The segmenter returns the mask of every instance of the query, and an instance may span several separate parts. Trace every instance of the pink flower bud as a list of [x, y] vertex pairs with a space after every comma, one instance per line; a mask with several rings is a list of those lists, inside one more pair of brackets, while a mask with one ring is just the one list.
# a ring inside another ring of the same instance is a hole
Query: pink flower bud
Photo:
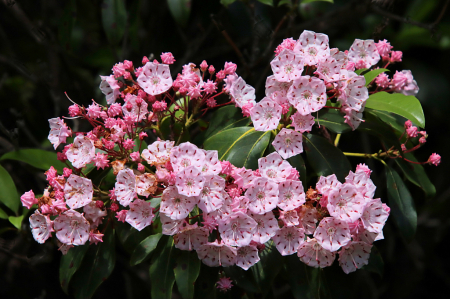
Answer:
[[143, 67], [139, 67], [135, 69], [135, 76], [138, 77], [139, 77], [143, 69]]
[[382, 57], [388, 56], [390, 53], [392, 48], [393, 48], [387, 40], [386, 39], [382, 41], [380, 41], [375, 44], [378, 52]]
[[149, 62], [149, 60], [147, 56], [144, 56], [142, 59], [142, 64], [144, 65]]
[[170, 52], [165, 52], [167, 53], [162, 53], [161, 55], [161, 59], [164, 64], [173, 64], [176, 60], [174, 58], [173, 54]]
[[102, 209], [104, 205], [103, 201], [99, 200], [98, 200], [94, 203], [96, 203], [96, 207], [101, 209], [101, 207]]
[[222, 70], [220, 70], [216, 75], [217, 80], [219, 80], [219, 81], [224, 79], [226, 75], [224, 71]]
[[76, 104], [72, 104], [74, 105], [69, 106], [68, 110], [69, 112], [69, 116], [73, 117], [81, 115], [81, 111], [80, 107]]
[[66, 168], [67, 167], [63, 168], [63, 176], [65, 177], [69, 177], [72, 173], [72, 169]]
[[67, 158], [65, 154], [66, 153], [59, 153], [58, 151], [57, 155], [57, 159], [62, 162], [64, 162], [68, 159]]
[[407, 120], [404, 125], [405, 129], [407, 129], [411, 127], [412, 126], [412, 122], [409, 120]]
[[211, 108], [214, 108], [217, 104], [216, 100], [213, 98], [208, 98], [206, 102], [207, 106]]
[[21, 197], [21, 201], [24, 207], [26, 207], [29, 209], [31, 209], [32, 205], [37, 204], [38, 202], [38, 200], [36, 199], [34, 194], [32, 190], [29, 191], [24, 193]]
[[211, 75], [214, 74], [215, 70], [214, 66], [211, 65], [208, 70]]
[[116, 218], [119, 219], [117, 220], [122, 222], [124, 223], [126, 219], [126, 215], [128, 211], [127, 210], [123, 210], [121, 211], [116, 213]]
[[137, 169], [139, 170], [137, 171], [144, 172], [145, 172], [145, 166], [141, 163], [139, 163]]
[[391, 54], [391, 63], [397, 62], [401, 62], [402, 60], [402, 51], [392, 51]]
[[128, 72], [124, 72], [124, 76], [123, 74], [124, 79], [129, 80], [133, 79], [132, 78], [130, 73]]
[[389, 78], [385, 73], [381, 73], [376, 77], [375, 82], [377, 85], [383, 88], [387, 88], [389, 86], [390, 82]]
[[412, 126], [408, 128], [407, 127], [406, 131], [408, 135], [408, 137], [413, 138], [417, 137], [418, 135], [418, 128], [414, 126]]
[[132, 62], [128, 60], [124, 60], [123, 64], [125, 69], [129, 71], [131, 71], [133, 68], [133, 64]]
[[403, 72], [399, 72], [397, 70], [395, 74], [394, 74], [392, 82], [394, 86], [396, 89], [400, 89], [406, 85], [407, 83], [408, 78], [407, 77]]
[[139, 139], [142, 140], [146, 137], [148, 137], [148, 134], [145, 132], [141, 132], [139, 135]]
[[233, 63], [229, 62], [225, 62], [224, 70], [225, 74], [230, 75], [230, 74], [234, 74], [237, 68], [237, 65]]
[[136, 162], [140, 161], [140, 156], [139, 152], [132, 152], [130, 155], [130, 156], [132, 160], [132, 161]]
[[419, 138], [419, 143], [422, 144], [426, 143], [426, 138], [423, 136]]
[[438, 166], [440, 164], [441, 160], [441, 156], [435, 153], [433, 153], [429, 158], [427, 162], [430, 164], [432, 164], [436, 166]]
[[208, 67], [208, 65], [206, 61], [204, 59], [200, 65], [201, 70], [204, 72], [205, 72]]
[[407, 148], [406, 148], [405, 144], [401, 144], [401, 147], [402, 151], [406, 151]]
[[110, 210], [113, 212], [115, 212], [119, 210], [119, 205], [117, 203], [113, 202], [110, 207]]

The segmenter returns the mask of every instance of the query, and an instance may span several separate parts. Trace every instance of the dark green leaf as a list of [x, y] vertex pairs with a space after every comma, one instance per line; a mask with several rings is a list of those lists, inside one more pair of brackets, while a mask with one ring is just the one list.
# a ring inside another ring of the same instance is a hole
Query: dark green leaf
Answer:
[[177, 24], [181, 26], [185, 27], [187, 23], [189, 18], [191, 7], [191, 0], [167, 0], [167, 3], [170, 11]]
[[295, 299], [312, 298], [318, 298], [323, 290], [319, 287], [321, 287], [320, 274], [321, 269], [317, 268], [310, 267], [300, 261], [296, 254], [284, 257], [284, 264], [287, 275], [288, 281], [291, 288], [293, 294]]
[[150, 236], [146, 238], [136, 247], [131, 256], [130, 261], [130, 266], [134, 266], [144, 261], [149, 258], [151, 254], [156, 247], [162, 235], [163, 234], [156, 234]]
[[386, 165], [387, 188], [388, 194], [389, 205], [393, 219], [400, 231], [400, 233], [408, 242], [413, 239], [416, 231], [417, 223], [417, 215], [412, 197], [402, 180], [396, 171]]
[[381, 278], [382, 276], [383, 278], [384, 268], [384, 262], [382, 257], [377, 247], [373, 246], [370, 254], [369, 261], [368, 265], [365, 265], [362, 269], [379, 274]]
[[232, 267], [228, 267], [224, 268], [224, 273], [225, 271], [226, 276], [231, 277], [231, 278], [236, 284], [238, 286], [249, 292], [256, 293], [261, 293], [261, 286], [255, 281], [255, 277], [250, 269], [246, 271], [243, 269], [237, 266], [230, 266]]
[[[433, 184], [429, 179], [422, 165], [408, 162], [402, 159], [395, 159], [396, 162], [405, 175], [408, 180], [419, 187], [423, 190], [427, 198], [431, 198], [435, 196], [436, 192], [435, 186]], [[417, 160], [412, 153], [409, 153], [402, 155], [407, 159], [411, 161], [417, 162]]]
[[249, 169], [254, 169], [258, 168], [258, 159], [261, 158], [269, 143], [271, 131], [264, 132], [256, 131], [250, 127], [238, 127], [223, 131], [211, 137], [205, 141], [204, 146], [205, 150], [218, 150], [218, 155], [220, 160], [227, 160], [237, 167], [245, 167]]
[[178, 290], [184, 299], [190, 299], [194, 298], [194, 285], [196, 280], [199, 275], [200, 270], [201, 262], [198, 257], [196, 251], [181, 251], [178, 256], [176, 260], [176, 265], [174, 269], [174, 273], [177, 286]]
[[21, 228], [22, 222], [24, 217], [23, 215], [19, 216], [9, 216], [8, 218], [11, 224], [13, 224], [19, 231]]
[[366, 103], [366, 107], [372, 109], [385, 111], [394, 113], [404, 117], [410, 120], [414, 123], [423, 128], [425, 127], [425, 118], [423, 112], [422, 107], [419, 101], [416, 97], [412, 96], [406, 96], [400, 93], [395, 93], [391, 94], [384, 92], [379, 92], [369, 96], [369, 98]]
[[290, 7], [291, 5], [292, 7], [292, 0], [282, 0], [278, 2], [278, 7], [283, 5], [286, 4]]
[[76, 246], [70, 249], [66, 255], [62, 255], [60, 263], [59, 272], [59, 276], [60, 284], [64, 292], [68, 295], [68, 287], [71, 280], [73, 276], [80, 266], [87, 251], [89, 247], [89, 243], [81, 246]]
[[283, 264], [282, 256], [276, 248], [275, 244], [271, 241], [265, 243], [266, 247], [262, 252], [259, 253], [261, 260], [250, 268], [257, 284], [261, 290], [263, 294], [267, 294], [272, 287], [273, 282], [275, 278], [279, 272], [282, 268]]
[[389, 148], [393, 146], [397, 149], [401, 149], [401, 146], [397, 136], [391, 128], [376, 117], [370, 114], [366, 114], [365, 122], [361, 123], [357, 130], [363, 131], [368, 133], [377, 137], [381, 140], [385, 142], [388, 147]]
[[123, 246], [127, 252], [131, 254], [135, 249], [144, 239], [150, 235], [152, 231], [151, 227], [147, 227], [140, 231], [139, 231], [132, 227], [128, 223], [124, 223], [115, 221], [115, 227], [118, 239]]
[[334, 0], [302, 0], [301, 2], [302, 4], [316, 2], [320, 2], [318, 1], [325, 2], [334, 3]]
[[0, 202], [17, 214], [21, 202], [20, 201], [19, 196], [17, 192], [16, 187], [11, 177], [7, 171], [0, 165]]
[[211, 121], [205, 135], [205, 140], [225, 130], [230, 129], [236, 127], [241, 127], [246, 126], [250, 123], [251, 119], [247, 117], [248, 118], [243, 118], [241, 109], [236, 108], [232, 105], [228, 105], [220, 108], [214, 112], [211, 118]]
[[343, 182], [351, 169], [351, 166], [346, 156], [342, 152], [342, 151], [329, 142], [324, 138], [316, 135], [306, 134], [305, 141], [303, 144], [304, 148], [304, 152], [306, 152], [307, 159], [311, 166], [318, 176], [327, 176], [335, 173], [339, 181]]
[[127, 21], [127, 15], [125, 7], [125, 0], [104, 0], [102, 4], [102, 23], [107, 37], [110, 43], [114, 45], [118, 44], [122, 38], [124, 33]]
[[67, 166], [57, 159], [56, 153], [42, 150], [38, 149], [24, 149], [20, 150], [9, 152], [1, 156], [0, 160], [15, 160], [23, 162], [32, 165], [32, 166], [42, 170], [48, 170], [52, 166], [57, 170], [59, 174], [62, 174], [63, 168]]
[[332, 109], [322, 109], [317, 119], [315, 119], [316, 123], [324, 126], [334, 133], [343, 133], [351, 131], [351, 127], [343, 121], [345, 120], [343, 116], [338, 110]]
[[116, 258], [116, 253], [114, 231], [110, 225], [104, 233], [103, 242], [99, 243], [96, 245], [90, 245], [88, 250], [82, 262], [81, 266], [74, 276], [71, 285], [73, 287], [75, 298], [80, 299], [86, 299], [91, 298], [100, 284], [107, 279], [114, 269]]
[[0, 208], [0, 219], [8, 219], [8, 214]]
[[366, 87], [367, 86], [380, 74], [386, 72], [390, 72], [388, 71], [390, 70], [381, 68], [379, 69], [372, 70], [364, 74], [365, 79], [366, 83]]
[[235, 2], [237, 0], [220, 0], [220, 3], [225, 6], [227, 6]]
[[58, 35], [59, 41], [62, 47], [66, 50], [70, 49], [70, 45], [73, 27], [76, 20], [77, 13], [76, 0], [71, 0], [66, 2], [64, 9], [63, 14], [59, 21], [58, 31]]
[[404, 131], [404, 124], [406, 120], [406, 119], [396, 114], [391, 113], [389, 112], [377, 110], [366, 108], [365, 111], [366, 115], [371, 114], [377, 117], [382, 121], [392, 128], [398, 135], [401, 135]]
[[175, 281], [174, 270], [177, 252], [175, 252], [174, 244], [172, 236], [163, 236], [160, 241], [158, 245], [158, 249], [153, 256], [149, 272], [151, 284], [151, 298], [172, 299], [172, 291], [173, 285]]
[[267, 5], [272, 6], [273, 6], [273, 0], [257, 0], [260, 2]]
[[287, 160], [291, 165], [292, 166], [296, 168], [300, 175], [300, 179], [302, 182], [304, 188], [307, 188], [307, 179], [306, 166], [304, 161], [301, 155], [299, 154], [298, 154], [294, 156], [287, 159]]
[[[218, 268], [207, 266], [201, 262], [200, 273], [195, 283], [195, 294], [194, 298], [199, 299], [212, 299], [216, 298], [216, 285], [215, 285], [218, 280], [218, 272], [219, 272]], [[227, 267], [226, 269], [231, 268]]]

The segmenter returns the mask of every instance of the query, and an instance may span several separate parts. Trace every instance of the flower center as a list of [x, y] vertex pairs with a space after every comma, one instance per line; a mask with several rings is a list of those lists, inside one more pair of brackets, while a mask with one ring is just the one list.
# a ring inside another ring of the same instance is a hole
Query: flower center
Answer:
[[269, 171], [268, 169], [266, 173], [267, 177], [274, 179], [272, 178], [275, 178], [277, 176], [277, 172], [272, 169], [269, 169]]
[[191, 165], [191, 161], [189, 159], [185, 158], [183, 160], [182, 158], [181, 164], [183, 167], [187, 167]]
[[327, 234], [330, 236], [332, 236], [336, 233], [336, 229], [333, 227], [329, 227], [327, 230]]
[[151, 83], [154, 85], [158, 85], [160, 81], [161, 80], [157, 77], [155, 76], [151, 78]]
[[264, 192], [261, 191], [257, 193], [256, 197], [258, 200], [262, 200], [266, 197], [265, 196]]
[[292, 65], [290, 64], [289, 64], [285, 66], [285, 73], [290, 74], [293, 70], [294, 69]]
[[308, 54], [311, 56], [316, 56], [318, 52], [316, 48], [314, 47], [310, 47], [308, 51]]

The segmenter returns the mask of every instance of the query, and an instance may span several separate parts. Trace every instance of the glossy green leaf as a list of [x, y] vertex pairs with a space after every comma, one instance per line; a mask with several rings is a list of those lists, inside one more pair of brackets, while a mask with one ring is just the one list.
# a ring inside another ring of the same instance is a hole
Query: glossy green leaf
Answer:
[[315, 119], [315, 121], [319, 126], [319, 124], [324, 126], [332, 132], [337, 133], [343, 133], [351, 131], [351, 127], [343, 121], [345, 121], [345, 120], [343, 116], [338, 110], [332, 109], [322, 109], [320, 113], [319, 112], [319, 117]]
[[296, 168], [300, 175], [300, 179], [302, 182], [304, 188], [307, 188], [307, 179], [306, 166], [301, 154], [297, 154], [299, 155], [296, 155], [287, 159], [287, 160], [291, 165], [291, 166]]
[[140, 231], [139, 231], [132, 227], [128, 223], [124, 223], [115, 221], [115, 227], [118, 239], [128, 253], [133, 253], [136, 248], [144, 239], [150, 235], [152, 231], [151, 227], [147, 227]]
[[127, 14], [124, 0], [104, 0], [101, 7], [102, 21], [103, 27], [105, 31], [107, 37], [109, 41], [112, 45], [118, 44], [122, 38], [125, 31], [127, 20]]
[[172, 290], [175, 280], [174, 270], [177, 253], [174, 247], [173, 237], [169, 236], [163, 236], [160, 241], [158, 245], [158, 249], [153, 256], [149, 272], [151, 285], [151, 298], [172, 299]]
[[[408, 180], [423, 190], [427, 198], [431, 198], [435, 196], [436, 192], [436, 188], [435, 187], [428, 177], [423, 166], [419, 164], [410, 163], [402, 159], [394, 159]], [[412, 153], [409, 153], [402, 155], [407, 159], [414, 162], [417, 162], [417, 160]]]
[[367, 86], [380, 74], [385, 72], [389, 72], [389, 70], [387, 69], [381, 68], [379, 69], [375, 69], [368, 72], [364, 74], [365, 79], [366, 83], [366, 87]]
[[20, 150], [9, 152], [0, 157], [0, 161], [3, 160], [15, 160], [23, 162], [42, 170], [48, 170], [52, 166], [57, 170], [59, 174], [62, 174], [63, 168], [67, 166], [56, 158], [58, 157], [55, 152], [46, 151], [38, 149], [24, 149]]
[[334, 0], [302, 0], [301, 3], [303, 4], [315, 2], [325, 2], [334, 3]]
[[58, 29], [58, 38], [60, 43], [62, 47], [66, 50], [70, 49], [70, 45], [73, 27], [76, 20], [77, 12], [76, 0], [71, 0], [66, 2], [62, 16], [59, 20]]
[[251, 120], [250, 118], [244, 118], [242, 115], [242, 111], [236, 107], [232, 105], [227, 105], [216, 110], [211, 117], [211, 120], [208, 128], [205, 134], [205, 140], [225, 130], [233, 128], [238, 127], [248, 126]]
[[177, 24], [184, 27], [187, 24], [189, 17], [191, 9], [191, 0], [167, 0], [167, 3], [170, 11], [173, 17]]
[[391, 128], [376, 117], [370, 114], [366, 114], [365, 122], [361, 123], [357, 130], [366, 132], [376, 137], [386, 143], [387, 147], [389, 148], [393, 146], [397, 149], [401, 149], [401, 146], [397, 136]]
[[87, 299], [92, 297], [98, 287], [107, 279], [114, 269], [116, 258], [116, 253], [114, 231], [110, 225], [104, 233], [103, 242], [99, 243], [96, 245], [90, 245], [87, 251], [80, 267], [73, 277], [71, 285], [74, 290], [74, 297], [78, 299]]
[[23, 215], [19, 216], [9, 216], [8, 219], [12, 225], [13, 224], [19, 231], [21, 228], [22, 222], [24, 217]]
[[263, 294], [267, 294], [272, 287], [273, 282], [275, 278], [283, 267], [283, 262], [282, 257], [272, 240], [265, 244], [266, 246], [264, 250], [259, 253], [260, 261], [254, 265], [249, 269], [252, 273], [254, 277], [257, 284], [261, 290]]
[[236, 284], [236, 285], [245, 290], [252, 293], [261, 293], [261, 286], [257, 283], [253, 274], [250, 270], [245, 271], [245, 270], [237, 266], [232, 266], [230, 267], [226, 267], [225, 266], [224, 271], [227, 277], [231, 277], [231, 278]]
[[0, 208], [0, 219], [8, 219], [8, 215], [4, 210]]
[[290, 286], [295, 299], [312, 298], [318, 298], [323, 290], [319, 287], [321, 287], [320, 273], [321, 269], [317, 268], [310, 267], [305, 264], [301, 262], [296, 254], [283, 257], [285, 270], [286, 270], [287, 279]]
[[176, 260], [176, 265], [174, 269], [174, 273], [177, 286], [179, 292], [184, 299], [194, 299], [194, 286], [195, 282], [198, 277], [200, 272], [201, 262], [198, 257], [196, 251], [181, 251], [178, 256]]
[[7, 171], [0, 165], [0, 202], [2, 203], [16, 213], [19, 211], [20, 204], [21, 204], [19, 196], [17, 192], [16, 187], [11, 177]]
[[235, 2], [237, 0], [220, 0], [220, 3], [225, 6], [227, 6]]
[[386, 170], [387, 186], [389, 205], [391, 209], [391, 216], [398, 227], [402, 236], [409, 242], [414, 238], [417, 226], [417, 215], [413, 200], [409, 191], [396, 171], [386, 165]]
[[361, 68], [363, 69], [359, 69], [354, 72], [358, 75], [360, 75], [368, 70], [367, 68]]
[[68, 295], [68, 288], [71, 280], [73, 276], [79, 268], [89, 247], [89, 243], [81, 246], [75, 246], [69, 250], [67, 254], [61, 256], [59, 271], [59, 278], [60, 284], [64, 292]]
[[308, 134], [303, 136], [305, 139], [303, 145], [308, 161], [317, 175], [318, 176], [327, 176], [335, 173], [337, 177], [342, 183], [349, 172], [352, 168], [346, 156], [342, 152], [341, 150], [336, 147], [324, 138], [316, 135]]
[[384, 111], [377, 110], [366, 108], [365, 111], [366, 115], [369, 114], [373, 115], [377, 117], [386, 124], [390, 127], [399, 135], [401, 135], [404, 131], [404, 124], [406, 120], [406, 119], [399, 115]]
[[[195, 283], [194, 298], [199, 299], [212, 299], [216, 298], [216, 294], [217, 290], [216, 285], [215, 285], [218, 280], [218, 269], [215, 267], [211, 267], [204, 265], [206, 264], [201, 263], [200, 269], [200, 273]], [[227, 267], [223, 269], [230, 268]]]
[[257, 0], [260, 2], [267, 5], [272, 6], [273, 6], [273, 0]]
[[382, 276], [383, 278], [384, 270], [384, 262], [379, 250], [376, 246], [372, 246], [372, 247], [369, 259], [368, 265], [365, 265], [362, 269], [379, 274], [381, 278]]
[[366, 102], [366, 107], [369, 108], [395, 113], [408, 119], [422, 128], [426, 127], [425, 126], [425, 118], [423, 112], [422, 107], [419, 101], [416, 97], [412, 96], [406, 96], [400, 93], [395, 93], [391, 94], [384, 92], [379, 92], [369, 96], [369, 98]]
[[278, 2], [278, 7], [283, 5], [286, 4], [289, 6], [293, 5], [292, 4], [292, 0], [282, 0]]
[[151, 254], [156, 247], [158, 243], [162, 236], [162, 234], [159, 234], [161, 233], [149, 236], [146, 238], [140, 243], [138, 245], [133, 252], [130, 259], [130, 266], [134, 266], [144, 261], [149, 258]]
[[237, 167], [245, 167], [251, 169], [258, 169], [258, 159], [261, 158], [269, 143], [271, 131], [263, 132], [259, 131], [255, 131], [255, 129], [250, 127], [237, 127], [220, 132], [207, 139], [204, 144], [204, 149], [209, 150], [218, 150], [218, 155], [220, 160], [227, 160]]

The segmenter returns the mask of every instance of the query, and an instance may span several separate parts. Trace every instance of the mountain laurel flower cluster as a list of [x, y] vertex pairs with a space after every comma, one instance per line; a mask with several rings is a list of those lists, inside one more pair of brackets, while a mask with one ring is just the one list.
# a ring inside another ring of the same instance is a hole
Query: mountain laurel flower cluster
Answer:
[[[348, 50], [330, 49], [328, 35], [305, 30], [297, 39], [286, 39], [277, 47], [270, 65], [273, 73], [266, 80], [264, 98], [256, 100], [256, 90], [236, 73], [237, 65], [228, 61], [219, 72], [204, 60], [198, 67], [192, 63], [185, 65], [176, 77], [172, 76], [169, 66], [176, 61], [171, 53], [162, 53], [160, 61], [143, 58], [142, 65], [135, 67], [132, 61], [125, 60], [114, 65], [110, 76], [101, 76], [100, 88], [105, 97], [104, 105], [94, 101], [87, 108], [74, 103], [69, 108], [68, 117], [50, 119], [49, 139], [55, 149], [60, 149], [56, 156], [68, 167], [59, 170], [52, 167], [45, 172], [48, 185], [38, 199], [32, 190], [21, 195], [23, 206], [36, 209], [29, 219], [33, 239], [40, 243], [55, 237], [63, 254], [70, 252], [72, 247], [89, 243], [96, 245], [106, 240], [107, 228], [127, 224], [135, 230], [168, 236], [178, 250], [193, 251], [204, 264], [210, 267], [239, 267], [247, 271], [271, 248], [282, 256], [297, 255], [300, 261], [311, 267], [322, 268], [331, 266], [336, 259], [346, 274], [367, 266], [374, 242], [383, 239], [383, 229], [391, 210], [382, 199], [375, 197], [376, 187], [371, 179], [371, 171], [364, 163], [337, 173], [315, 161], [324, 155], [312, 156], [311, 152], [322, 147], [338, 159], [354, 156], [379, 160], [389, 168], [383, 159], [399, 159], [406, 163], [439, 165], [441, 157], [434, 152], [426, 162], [416, 162], [410, 155], [425, 143], [428, 135], [419, 129], [425, 125], [416, 115], [381, 109], [387, 113], [417, 117], [400, 124], [401, 131], [386, 143], [390, 148], [374, 154], [358, 153], [342, 153], [337, 147], [341, 133], [357, 130], [366, 120], [380, 122], [376, 117], [374, 105], [383, 101], [383, 97], [398, 96], [414, 101], [418, 86], [409, 70], [398, 71], [389, 79], [386, 67], [402, 60], [402, 52], [393, 50], [388, 41], [355, 40]], [[80, 118], [92, 127], [89, 132], [74, 132], [65, 122]], [[314, 180], [307, 179], [301, 154], [307, 148], [306, 156], [315, 173]], [[224, 292], [232, 287], [231, 278], [223, 277], [217, 283], [217, 287]], [[208, 124], [204, 114], [222, 106]], [[323, 138], [311, 133], [327, 131]], [[336, 137], [333, 145], [329, 133]], [[200, 132], [199, 137], [192, 136], [193, 132]], [[349, 165], [347, 160], [338, 165]], [[365, 107], [372, 109], [366, 114]], [[329, 119], [331, 114], [335, 127]]]

